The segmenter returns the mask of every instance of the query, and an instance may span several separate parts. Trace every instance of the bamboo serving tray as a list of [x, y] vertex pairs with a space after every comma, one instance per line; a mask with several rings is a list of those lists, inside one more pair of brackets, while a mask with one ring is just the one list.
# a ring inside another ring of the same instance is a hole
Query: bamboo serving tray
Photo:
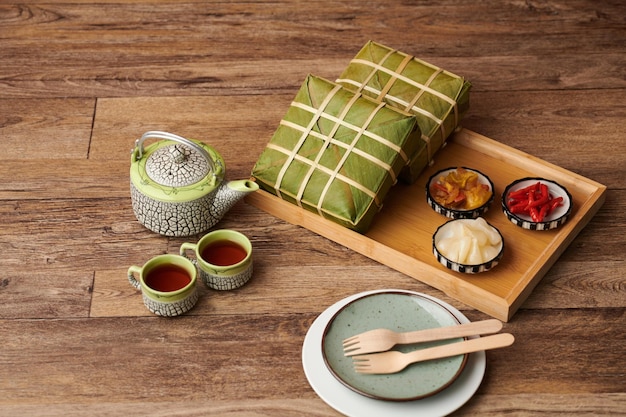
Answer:
[[[387, 195], [383, 209], [377, 215], [367, 234], [360, 234], [278, 198], [270, 193], [260, 190], [245, 197], [248, 203], [290, 223], [301, 226], [442, 291], [451, 297], [503, 321], [510, 319], [541, 279], [604, 203], [606, 186], [466, 129], [462, 129], [451, 138], [445, 147], [437, 153], [434, 164], [426, 169], [414, 184], [409, 186], [398, 183]], [[425, 188], [428, 178], [441, 168], [464, 166], [480, 170], [493, 181], [495, 189], [493, 204], [483, 217], [500, 230], [504, 238], [505, 250], [503, 258], [494, 269], [478, 274], [464, 274], [452, 271], [439, 264], [432, 252], [432, 235], [438, 227], [449, 219], [431, 210], [426, 201]], [[517, 179], [530, 176], [551, 179], [567, 188], [573, 199], [573, 209], [567, 222], [555, 230], [545, 231], [534, 231], [522, 229], [509, 221], [501, 210], [501, 194], [505, 186]]]

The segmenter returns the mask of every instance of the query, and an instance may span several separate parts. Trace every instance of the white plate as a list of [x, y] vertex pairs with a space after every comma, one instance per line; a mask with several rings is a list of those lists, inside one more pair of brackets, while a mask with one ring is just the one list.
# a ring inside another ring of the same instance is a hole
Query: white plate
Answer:
[[302, 352], [302, 361], [305, 374], [312, 388], [329, 406], [346, 415], [359, 417], [376, 416], [400, 417], [417, 415], [421, 417], [446, 415], [458, 409], [472, 397], [482, 382], [486, 367], [486, 352], [478, 352], [469, 355], [467, 363], [462, 373], [455, 382], [442, 392], [420, 400], [404, 402], [382, 401], [366, 397], [355, 392], [345, 386], [335, 378], [327, 368], [322, 355], [322, 339], [325, 328], [334, 315], [344, 306], [354, 300], [368, 294], [392, 291], [418, 295], [432, 300], [441, 304], [452, 312], [461, 324], [470, 322], [462, 313], [447, 303], [425, 294], [401, 290], [382, 290], [359, 293], [346, 298], [334, 304], [321, 313], [312, 324], [304, 340]]
[[[411, 331], [458, 325], [459, 321], [451, 311], [429, 298], [407, 293], [403, 291], [371, 294], [357, 299], [344, 306], [330, 321], [326, 328], [322, 341], [322, 352], [328, 369], [340, 382], [360, 394], [380, 400], [401, 401], [411, 401], [433, 395], [445, 389], [461, 374], [466, 362], [467, 355], [459, 355], [414, 364], [397, 373], [373, 375], [354, 372], [353, 358], [344, 356], [342, 342], [347, 338], [366, 331], [378, 328], [385, 328], [397, 331]], [[420, 343], [419, 348], [425, 348], [462, 341], [462, 337], [447, 340]], [[416, 351], [415, 345], [398, 345], [392, 349], [402, 352]]]

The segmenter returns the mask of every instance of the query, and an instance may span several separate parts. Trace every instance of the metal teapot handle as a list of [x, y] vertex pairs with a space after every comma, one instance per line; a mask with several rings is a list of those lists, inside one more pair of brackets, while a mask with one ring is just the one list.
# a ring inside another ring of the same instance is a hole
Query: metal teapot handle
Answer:
[[160, 139], [164, 139], [176, 142], [188, 147], [192, 148], [200, 153], [206, 160], [210, 168], [211, 172], [215, 173], [215, 163], [214, 161], [206, 149], [194, 142], [183, 137], [170, 133], [162, 131], [148, 131], [143, 134], [140, 139], [136, 140], [133, 152], [137, 151], [136, 160], [143, 158], [144, 149], [143, 142], [147, 139], [153, 138]]

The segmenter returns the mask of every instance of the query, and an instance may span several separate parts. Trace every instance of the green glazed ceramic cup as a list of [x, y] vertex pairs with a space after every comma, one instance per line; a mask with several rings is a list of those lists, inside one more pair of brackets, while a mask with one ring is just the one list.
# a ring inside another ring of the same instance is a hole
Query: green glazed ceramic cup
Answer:
[[[217, 290], [231, 290], [243, 286], [251, 278], [253, 270], [252, 251], [252, 245], [248, 238], [240, 232], [227, 229], [213, 231], [205, 235], [196, 243], [184, 242], [180, 248], [180, 254], [193, 260], [197, 265], [199, 274], [203, 282], [210, 288]], [[193, 251], [195, 259], [190, 258], [188, 251]]]
[[143, 301], [148, 310], [157, 315], [171, 317], [182, 314], [190, 310], [196, 303], [198, 299], [198, 293], [196, 285], [197, 273], [195, 265], [187, 258], [173, 254], [163, 254], [155, 257], [146, 262], [143, 266], [131, 266], [128, 270], [128, 279], [131, 285], [142, 292]]

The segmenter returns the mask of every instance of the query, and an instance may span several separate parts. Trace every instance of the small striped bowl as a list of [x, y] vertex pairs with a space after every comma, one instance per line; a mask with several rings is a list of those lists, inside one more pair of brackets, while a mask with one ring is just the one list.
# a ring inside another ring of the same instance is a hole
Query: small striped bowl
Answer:
[[[502, 195], [502, 210], [508, 219], [514, 224], [524, 229], [531, 230], [549, 230], [557, 228], [566, 222], [571, 213], [573, 204], [571, 195], [566, 188], [554, 181], [537, 177], [526, 177], [513, 182], [506, 187]], [[511, 213], [507, 205], [509, 193], [522, 189], [538, 182], [545, 183], [553, 197], [563, 197], [563, 202], [561, 206], [556, 208], [543, 222], [533, 222], [529, 215]]]
[[466, 170], [477, 174], [480, 183], [488, 185], [492, 193], [488, 201], [476, 209], [466, 210], [450, 208], [440, 204], [433, 198], [430, 191], [432, 184], [438, 181], [439, 177], [448, 175], [451, 172], [456, 171], [457, 167], [450, 167], [437, 172], [430, 177], [426, 184], [426, 192], [427, 202], [434, 211], [446, 217], [454, 219], [471, 219], [479, 217], [486, 213], [494, 199], [494, 186], [491, 180], [485, 175], [479, 171], [471, 168], [463, 167]]
[[433, 253], [440, 264], [451, 270], [462, 273], [474, 274], [488, 271], [497, 265], [501, 259], [504, 253], [504, 238], [497, 228], [488, 223], [500, 236], [501, 240], [501, 245], [497, 255], [492, 259], [486, 262], [479, 264], [463, 264], [449, 259], [440, 252], [437, 247], [437, 244], [442, 236], [445, 236], [446, 228], [450, 227], [455, 222], [468, 222], [475, 221], [475, 219], [453, 219], [438, 227], [433, 235], [432, 244]]

